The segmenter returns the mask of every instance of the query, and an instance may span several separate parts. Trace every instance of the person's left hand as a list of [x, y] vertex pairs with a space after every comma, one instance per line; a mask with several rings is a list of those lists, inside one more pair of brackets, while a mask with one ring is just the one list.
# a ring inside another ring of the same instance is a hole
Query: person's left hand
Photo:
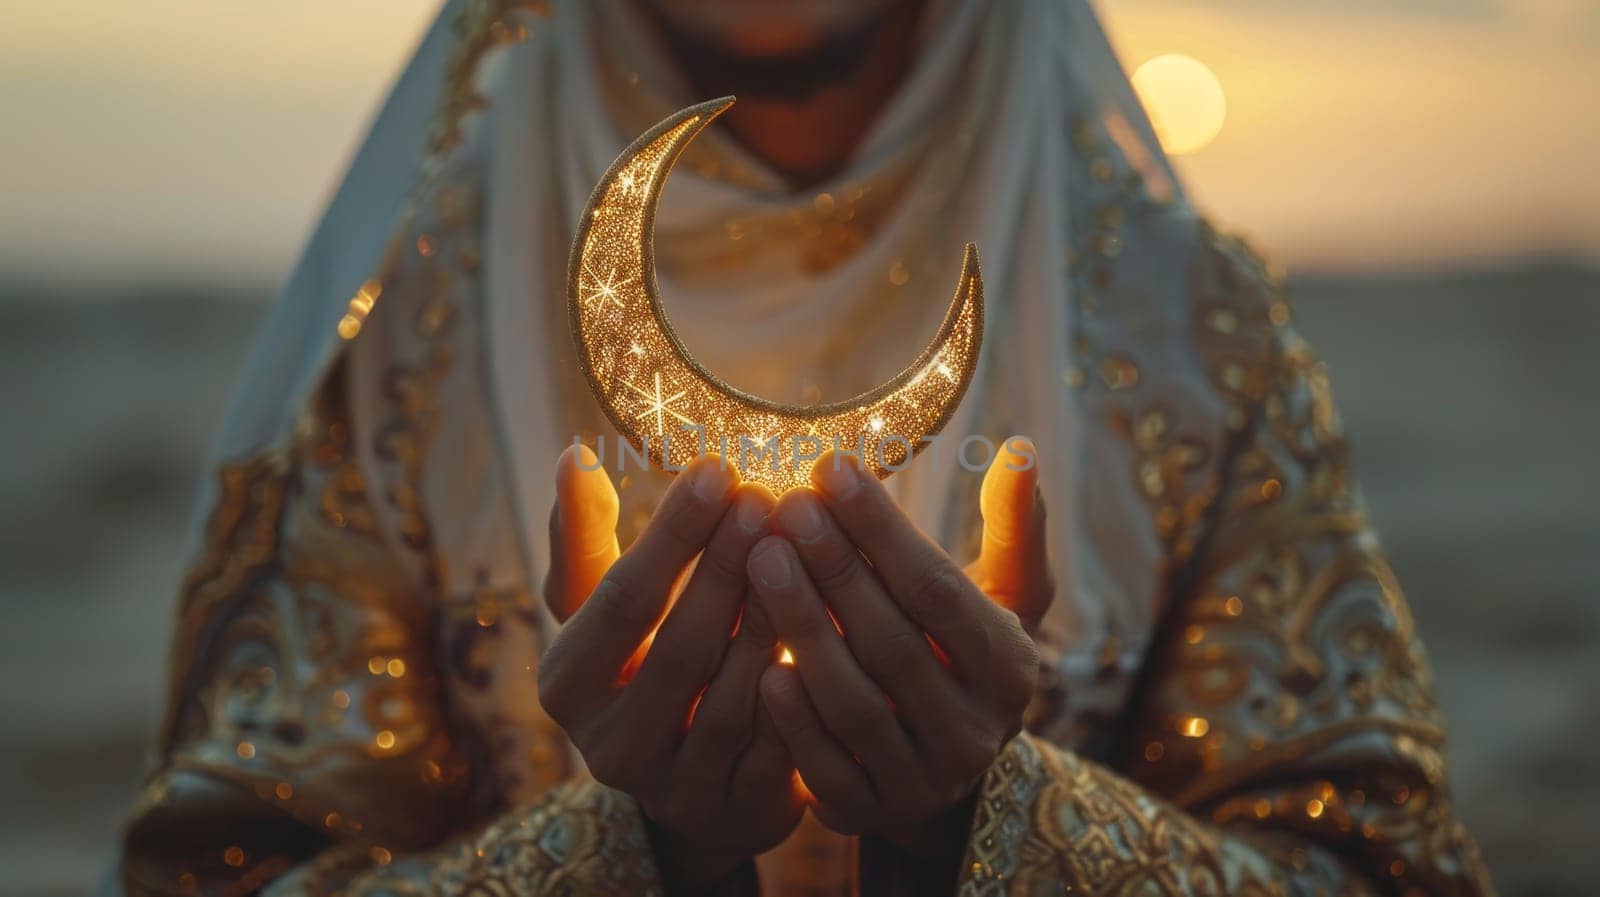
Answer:
[[882, 836], [913, 855], [942, 858], [966, 835], [973, 791], [1006, 742], [1018, 732], [1038, 674], [1038, 651], [1030, 635], [1050, 603], [1054, 591], [1045, 551], [1045, 519], [1033, 446], [1024, 439], [1011, 439], [988, 470], [980, 496], [985, 531], [979, 559], [965, 571], [906, 517], [880, 482], [847, 457], [823, 456], [812, 471], [817, 490], [793, 490], [781, 497], [774, 518], [780, 535], [766, 537], [752, 549], [747, 566], [760, 603], [793, 657], [793, 666], [773, 665], [761, 679], [761, 694], [825, 825], [842, 833]]

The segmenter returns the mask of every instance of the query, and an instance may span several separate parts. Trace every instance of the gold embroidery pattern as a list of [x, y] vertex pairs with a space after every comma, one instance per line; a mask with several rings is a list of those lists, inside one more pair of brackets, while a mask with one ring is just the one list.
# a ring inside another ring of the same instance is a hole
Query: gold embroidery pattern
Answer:
[[1078, 894], [1099, 895], [1264, 895], [1369, 893], [1343, 877], [1338, 864], [1320, 852], [1301, 849], [1294, 858], [1279, 858], [1275, 849], [1236, 838], [1205, 825], [1101, 767], [1025, 735], [1013, 741], [982, 786], [972, 839], [957, 894], [964, 897]]
[[[319, 391], [286, 456], [257, 459], [223, 468], [221, 494], [186, 593], [175, 652], [190, 665], [180, 678], [162, 761], [130, 823], [123, 881], [139, 893], [176, 893], [202, 885], [224, 892], [256, 890], [329, 836], [382, 852], [427, 843], [458, 819], [463, 769], [444, 730], [424, 611], [389, 548], [360, 524], [372, 516], [363, 499], [336, 486], [340, 477], [361, 479], [342, 447], [348, 428], [340, 366]], [[269, 821], [191, 831], [221, 800], [241, 819]], [[330, 515], [329, 491], [338, 495]]]
[[398, 897], [514, 897], [577, 897], [659, 897], [662, 893], [643, 820], [631, 798], [588, 780], [567, 782], [546, 794], [535, 805], [510, 811], [479, 832], [426, 852], [403, 857], [384, 856], [376, 866], [369, 855], [347, 849], [334, 851], [283, 879], [269, 893], [269, 897]]
[[566, 734], [544, 714], [537, 700], [537, 670], [544, 629], [534, 595], [525, 588], [501, 589], [480, 586], [468, 597], [443, 603], [439, 619], [441, 667], [457, 688], [452, 691], [454, 713], [463, 719], [462, 727], [482, 741], [474, 760], [473, 805], [493, 810], [529, 802], [564, 781], [573, 772]]
[[484, 108], [487, 102], [476, 90], [475, 82], [479, 66], [485, 56], [496, 47], [528, 38], [528, 25], [518, 20], [517, 12], [542, 16], [548, 15], [549, 5], [545, 0], [469, 0], [463, 7], [452, 27], [457, 37], [446, 64], [445, 88], [428, 149], [434, 157], [442, 156], [459, 146], [463, 141], [462, 122], [467, 116]]
[[218, 469], [218, 499], [205, 524], [199, 557], [180, 588], [166, 707], [166, 719], [161, 728], [160, 749], [170, 748], [192, 674], [193, 661], [218, 608], [234, 596], [248, 581], [264, 572], [276, 558], [278, 518], [283, 504], [286, 481], [286, 464], [282, 458], [269, 454]]
[[[385, 282], [389, 280], [411, 242], [423, 198], [439, 194], [438, 183], [460, 149], [467, 144], [465, 128], [470, 117], [486, 108], [487, 102], [478, 91], [476, 81], [479, 68], [490, 51], [502, 45], [526, 40], [530, 32], [525, 14], [540, 15], [548, 13], [548, 3], [541, 0], [465, 0], [451, 25], [455, 36], [445, 66], [445, 82], [416, 180], [408, 191], [402, 213], [373, 276], [361, 284], [347, 304], [347, 311], [336, 326], [340, 338], [353, 341], [362, 331], [366, 320], [384, 294]], [[414, 244], [423, 255], [429, 255], [425, 233]]]
[[[479, 252], [476, 237], [481, 228], [481, 195], [477, 183], [483, 167], [462, 154], [439, 176], [426, 204], [427, 214], [417, 214], [404, 242], [410, 248], [393, 258], [379, 281], [379, 289], [388, 298], [376, 312], [375, 325], [389, 341], [385, 357], [391, 358], [382, 378], [386, 417], [374, 435], [382, 497], [394, 513], [400, 540], [415, 552], [426, 587], [435, 591], [446, 577], [434, 545], [424, 493], [425, 465], [429, 448], [442, 425], [443, 412], [438, 395], [457, 354], [452, 338], [459, 315], [478, 283]], [[392, 313], [409, 315], [406, 320], [387, 320]]]
[[[330, 526], [373, 538], [378, 538], [379, 528], [368, 502], [368, 483], [351, 445], [351, 433], [347, 414], [341, 409], [327, 410], [303, 418], [296, 440], [307, 447], [304, 453], [306, 462], [328, 473], [317, 496], [318, 509], [324, 521]], [[342, 399], [342, 389], [323, 389], [318, 401], [326, 402], [335, 397]], [[338, 380], [342, 374], [336, 373], [331, 379]]]
[[599, 897], [655, 897], [662, 894], [643, 820], [633, 799], [591, 781], [575, 781], [558, 787], [535, 807], [513, 812], [455, 851], [453, 858], [440, 864], [431, 878], [431, 891], [443, 895], [595, 895]]
[[385, 378], [386, 394], [392, 405], [391, 417], [376, 435], [376, 456], [386, 467], [384, 498], [396, 513], [400, 536], [404, 543], [421, 557], [425, 583], [430, 589], [438, 587], [443, 577], [440, 560], [433, 551], [431, 528], [424, 500], [423, 481], [427, 450], [439, 426], [440, 412], [436, 391], [450, 367], [451, 353], [447, 346], [432, 346], [426, 358], [419, 363], [398, 362], [390, 366]]
[[428, 489], [428, 454], [446, 424], [443, 394], [459, 395], [473, 384], [474, 371], [458, 369], [455, 360], [470, 343], [471, 333], [457, 326], [480, 288], [478, 244], [483, 222], [481, 179], [486, 168], [472, 152], [456, 153], [406, 242], [412, 247], [399, 256], [383, 285], [385, 300], [367, 329], [369, 338], [385, 340], [379, 353], [384, 360], [382, 422], [373, 435], [379, 494], [393, 513], [400, 541], [411, 551], [427, 592], [438, 599], [434, 611], [438, 665], [447, 685], [451, 722], [458, 746], [471, 758], [471, 804], [483, 817], [507, 806], [527, 802], [567, 775], [566, 737], [541, 713], [536, 700], [536, 668], [544, 626], [532, 593], [522, 587], [487, 587], [487, 572], [477, 571], [479, 584], [467, 594], [442, 594], [465, 577], [450, 569], [435, 544]]
[[1072, 353], [1074, 365], [1060, 373], [1067, 388], [1083, 389], [1097, 381], [1112, 393], [1136, 388], [1141, 375], [1137, 364], [1125, 354], [1106, 350], [1099, 338], [1101, 310], [1118, 305], [1117, 262], [1123, 251], [1123, 228], [1130, 220], [1163, 206], [1168, 190], [1156, 176], [1128, 161], [1129, 141], [1116, 139], [1127, 124], [1082, 116], [1071, 123], [1069, 136], [1077, 162], [1071, 168], [1075, 176], [1068, 202], [1070, 244], [1064, 255], [1073, 301]]
[[311, 860], [272, 882], [263, 892], [264, 897], [342, 897], [350, 893], [351, 883], [359, 877], [367, 893], [392, 897], [421, 897], [426, 894], [427, 869], [418, 869], [415, 862], [395, 862], [388, 850], [367, 848], [358, 844], [344, 844], [327, 848]]
[[[1136, 474], [1140, 491], [1164, 502], [1158, 516], [1164, 541], [1178, 539], [1180, 518], [1188, 531], [1205, 497], [1185, 500], [1183, 476], [1205, 469], [1209, 451], [1200, 442], [1175, 437], [1175, 423], [1161, 407], [1135, 418], [1123, 405], [1140, 391], [1141, 371], [1135, 356], [1124, 347], [1107, 346], [1106, 337], [1130, 307], [1145, 303], [1145, 296], [1119, 279], [1129, 227], [1179, 210], [1172, 200], [1175, 189], [1143, 149], [1130, 124], [1116, 112], [1089, 111], [1072, 117], [1067, 126], [1072, 160], [1066, 197], [1068, 244], [1062, 256], [1072, 300], [1068, 367], [1058, 373], [1065, 388], [1077, 392], [1088, 417], [1103, 413], [1092, 406], [1104, 400], [1112, 429], [1137, 446], [1141, 455]], [[1059, 650], [1048, 642], [1041, 644], [1041, 675], [1024, 721], [1028, 729], [1058, 744], [1071, 744], [1097, 755], [1112, 721], [1109, 706], [1091, 707], [1069, 692], [1068, 680], [1059, 667]], [[1123, 664], [1126, 633], [1107, 632], [1095, 647], [1097, 680], [1114, 686], [1128, 674]], [[976, 502], [975, 492], [958, 496], [955, 501]], [[973, 552], [981, 530], [969, 531]], [[961, 510], [976, 519], [974, 503]]]
[[1135, 416], [1122, 408], [1112, 408], [1110, 426], [1132, 446], [1134, 483], [1138, 493], [1155, 507], [1155, 526], [1164, 548], [1163, 574], [1190, 556], [1202, 531], [1201, 525], [1215, 497], [1220, 478], [1215, 474], [1214, 453], [1207, 441], [1177, 432], [1177, 415], [1166, 405], [1156, 403], [1146, 407]]
[[1040, 760], [1040, 749], [1034, 747], [1031, 736], [1024, 732], [1009, 743], [991, 767], [981, 785], [975, 805], [973, 825], [961, 871], [959, 897], [1008, 894], [1012, 882], [1028, 860], [1025, 855], [1038, 859], [1037, 851], [1027, 846], [1032, 830], [1032, 809], [1049, 783]]
[[1235, 827], [1292, 832], [1337, 850], [1371, 880], [1397, 892], [1492, 893], [1473, 844], [1450, 813], [1443, 732], [1422, 650], [1398, 583], [1377, 547], [1348, 476], [1346, 449], [1323, 365], [1287, 327], [1290, 315], [1278, 280], [1243, 243], [1200, 226], [1210, 258], [1197, 279], [1199, 342], [1234, 438], [1222, 463], [1201, 543], [1173, 559], [1174, 608], [1162, 625], [1134, 711], [1127, 765], [1136, 778], [1185, 807], [1209, 810], [1213, 821]]

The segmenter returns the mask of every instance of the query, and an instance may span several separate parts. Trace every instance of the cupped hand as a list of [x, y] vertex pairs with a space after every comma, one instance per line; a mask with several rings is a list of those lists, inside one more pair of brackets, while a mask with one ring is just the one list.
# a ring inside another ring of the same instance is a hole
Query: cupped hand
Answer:
[[881, 836], [916, 855], [944, 857], [965, 838], [974, 788], [1008, 740], [1018, 732], [1038, 674], [1038, 652], [1030, 634], [1050, 604], [1054, 589], [1044, 549], [1044, 512], [1031, 443], [1013, 438], [985, 476], [981, 501], [985, 532], [979, 559], [965, 571], [906, 517], [881, 483], [847, 456], [825, 455], [813, 469], [814, 490], [792, 490], [779, 500], [774, 518], [779, 533], [762, 539], [749, 556], [749, 570], [758, 598], [793, 657], [794, 666], [772, 666], [762, 677], [761, 692], [823, 823], [839, 832]]
[[563, 626], [545, 653], [539, 674], [539, 694], [545, 710], [568, 733], [596, 780], [634, 796], [652, 824], [652, 840], [669, 888], [682, 891], [713, 882], [754, 854], [781, 842], [797, 824], [804, 809], [786, 747], [759, 701], [760, 674], [776, 660], [777, 640], [762, 611], [747, 603], [746, 555], [769, 530], [767, 519], [775, 499], [759, 484], [738, 484], [737, 474], [712, 455], [693, 463], [671, 484], [648, 526], [624, 554], [615, 535], [619, 501], [605, 472], [585, 446], [564, 452], [557, 470], [557, 499], [550, 525], [552, 566], [545, 584], [546, 601]]

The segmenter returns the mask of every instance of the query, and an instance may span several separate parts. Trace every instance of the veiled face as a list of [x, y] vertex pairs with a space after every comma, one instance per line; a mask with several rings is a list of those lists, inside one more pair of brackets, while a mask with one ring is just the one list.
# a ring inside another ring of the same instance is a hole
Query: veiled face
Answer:
[[897, 0], [642, 0], [646, 6], [672, 29], [700, 43], [717, 46], [724, 54], [752, 59], [791, 58], [811, 55], [861, 28], [864, 24], [878, 20]]
[[673, 57], [695, 86], [706, 94], [735, 93], [747, 98], [802, 102], [822, 90], [848, 80], [872, 56], [873, 46], [896, 13], [914, 12], [923, 0], [639, 0]]

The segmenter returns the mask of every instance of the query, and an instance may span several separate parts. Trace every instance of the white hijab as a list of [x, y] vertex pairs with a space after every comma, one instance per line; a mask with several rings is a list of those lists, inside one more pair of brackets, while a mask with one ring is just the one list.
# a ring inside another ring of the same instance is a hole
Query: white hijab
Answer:
[[[688, 345], [708, 367], [739, 386], [780, 401], [847, 398], [893, 375], [934, 332], [955, 285], [962, 243], [976, 242], [982, 257], [988, 314], [982, 362], [967, 396], [945, 431], [951, 438], [942, 457], [924, 456], [888, 482], [912, 518], [959, 555], [976, 535], [979, 475], [961, 471], [952, 449], [961, 436], [1027, 434], [1038, 446], [1059, 594], [1048, 625], [1064, 676], [1077, 680], [1094, 668], [1088, 654], [1108, 631], [1148, 632], [1151, 609], [1099, 591], [1071, 547], [1080, 523], [1076, 485], [1081, 429], [1060, 374], [1071, 366], [1071, 298], [1064, 257], [1069, 240], [1068, 119], [1119, 117], [1174, 190], [1176, 182], [1086, 0], [933, 0], [922, 21], [914, 66], [844, 169], [826, 184], [798, 194], [715, 129], [699, 138], [665, 190], [657, 224], [656, 255], [667, 310]], [[479, 85], [487, 110], [465, 116], [461, 149], [486, 160], [486, 206], [477, 326], [483, 400], [498, 444], [469, 451], [473, 463], [497, 457], [502, 495], [463, 494], [450, 477], [461, 442], [446, 435], [435, 444], [426, 498], [451, 570], [536, 583], [544, 568], [554, 460], [577, 432], [588, 427], [614, 441], [577, 371], [563, 303], [570, 238], [589, 192], [614, 157], [654, 121], [701, 98], [688, 92], [626, 0], [556, 3], [549, 17], [522, 17], [517, 4], [451, 0], [387, 102], [281, 296], [249, 362], [219, 443], [225, 460], [284, 444], [309, 394], [339, 353], [338, 322], [397, 240], [405, 240], [418, 202], [449, 157], [415, 161], [464, 76]], [[530, 38], [491, 55], [465, 52], [474, 32], [495, 20], [527, 23]], [[493, 527], [515, 530], [492, 540], [478, 535]], [[471, 590], [474, 582], [441, 582], [445, 590]]]
[[[674, 172], [663, 198], [655, 235], [658, 273], [670, 316], [702, 362], [736, 384], [779, 401], [801, 401], [804, 382], [818, 383], [824, 400], [848, 398], [893, 375], [935, 331], [954, 286], [963, 243], [978, 243], [990, 305], [983, 360], [968, 397], [946, 429], [946, 448], [889, 481], [905, 508], [922, 527], [958, 551], [976, 531], [977, 475], [962, 471], [954, 456], [957, 441], [970, 433], [998, 442], [1015, 431], [1033, 437], [1040, 450], [1047, 503], [1058, 510], [1074, 507], [1071, 402], [1057, 375], [1069, 364], [1069, 298], [1065, 267], [1067, 182], [1066, 115], [1083, 97], [1114, 89], [1129, 121], [1143, 122], [1092, 15], [1080, 0], [949, 0], [932, 4], [923, 21], [915, 66], [842, 171], [821, 186], [795, 194], [757, 160], [715, 131], [700, 138], [695, 159]], [[549, 470], [573, 431], [550, 432], [557, 405], [592, 402], [572, 370], [566, 329], [551, 332], [548, 309], [562, 304], [569, 237], [593, 186], [619, 152], [652, 122], [698, 99], [675, 73], [630, 4], [557, 4], [539, 49], [507, 59], [493, 98], [488, 314], [493, 378], [512, 458], [522, 520], [543, 521], [552, 499]], [[837, 239], [844, 214], [873, 219], [860, 244], [835, 264], [814, 261]], [[530, 556], [540, 559], [542, 528], [534, 528]], [[1063, 547], [1055, 553], [1059, 577], [1071, 555]], [[1055, 533], [1059, 544], [1071, 535], [1064, 524]]]

